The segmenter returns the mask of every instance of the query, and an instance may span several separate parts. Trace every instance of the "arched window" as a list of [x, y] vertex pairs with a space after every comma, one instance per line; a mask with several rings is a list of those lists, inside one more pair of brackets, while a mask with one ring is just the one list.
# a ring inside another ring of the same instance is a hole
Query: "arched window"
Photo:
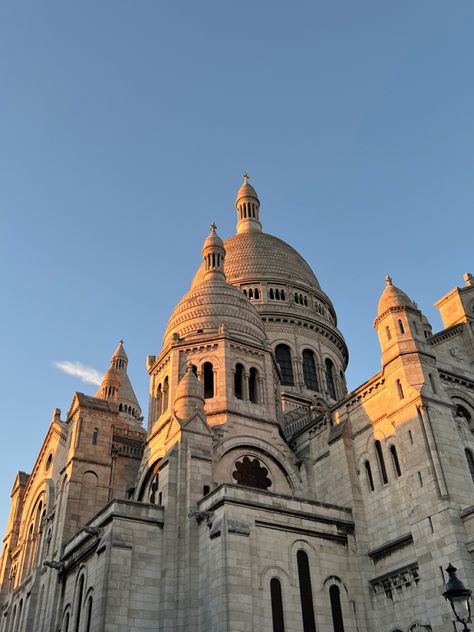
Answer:
[[329, 395], [332, 399], [336, 400], [336, 394], [334, 376], [333, 368], [334, 366], [332, 361], [328, 357], [325, 361], [325, 367], [326, 383]]
[[64, 621], [62, 629], [64, 632], [68, 632], [69, 630], [69, 626], [70, 616], [69, 612], [67, 612], [64, 618]]
[[275, 298], [276, 300], [280, 300], [280, 291], [279, 289], [275, 289]]
[[22, 621], [21, 622], [23, 607], [23, 600], [20, 600], [17, 617], [16, 625], [14, 628], [14, 632], [18, 632], [20, 629]]
[[245, 289], [244, 288], [243, 292], [246, 297], [247, 297], [247, 290]]
[[313, 391], [319, 391], [316, 369], [315, 358], [314, 353], [308, 349], [303, 350], [303, 373], [305, 386], [309, 389]]
[[234, 377], [234, 394], [237, 399], [243, 399], [243, 378], [244, 368], [242, 364], [238, 363], [235, 368]]
[[274, 292], [272, 288], [270, 288], [269, 293], [269, 297], [272, 301], [274, 298]]
[[297, 293], [294, 294], [294, 299], [295, 303], [297, 303], [298, 305], [299, 301], [299, 298]]
[[95, 428], [93, 432], [92, 439], [92, 444], [95, 445], [97, 444], [98, 434], [98, 428]]
[[390, 327], [388, 326], [386, 326], [386, 334], [388, 342], [390, 339], [391, 341], [391, 334]]
[[281, 584], [278, 578], [272, 578], [270, 582], [271, 605], [272, 609], [272, 614], [273, 632], [285, 632], [284, 624], [283, 607]]
[[209, 399], [214, 397], [214, 372], [212, 363], [206, 362], [203, 366], [204, 395], [204, 399]]
[[394, 445], [390, 445], [390, 452], [392, 460], [392, 463], [397, 477], [401, 477], [401, 470], [399, 462], [397, 453], [396, 448]]
[[256, 288], [254, 290], [254, 298], [258, 300], [260, 297], [259, 290], [260, 289]]
[[249, 398], [250, 402], [254, 403], [258, 403], [258, 372], [256, 368], [252, 367], [249, 373]]
[[463, 418], [468, 422], [469, 426], [472, 418], [470, 413], [466, 408], [461, 405], [458, 404], [456, 407], [456, 416], [458, 416]]
[[465, 453], [469, 468], [472, 479], [474, 483], [474, 458], [472, 453], [469, 449], [465, 448]]
[[253, 299], [253, 290], [250, 288], [248, 291], [248, 297], [249, 299]]
[[400, 319], [399, 318], [398, 323], [401, 335], [402, 334], [406, 333], [405, 332], [404, 326], [402, 320]]
[[159, 417], [162, 413], [162, 386], [160, 383], [157, 390], [156, 399], [156, 407], [157, 417]]
[[288, 346], [281, 344], [276, 347], [275, 352], [276, 356], [276, 360], [279, 366], [281, 375], [281, 384], [284, 385], [293, 386], [294, 384], [293, 369], [292, 365], [291, 352]]
[[299, 550], [297, 553], [297, 562], [301, 604], [303, 624], [303, 628], [304, 632], [316, 632], [314, 613], [311, 579], [308, 557], [305, 551]]
[[285, 292], [282, 288], [281, 293], [281, 300], [283, 300], [284, 302], [285, 298]]
[[334, 632], [344, 632], [343, 618], [340, 597], [340, 591], [338, 585], [332, 585], [329, 590], [330, 599], [332, 615]]
[[381, 477], [383, 484], [388, 484], [388, 479], [384, 460], [382, 448], [380, 441], [376, 439], [375, 444], [375, 450], [379, 467]]
[[168, 409], [169, 391], [169, 381], [168, 376], [166, 376], [163, 385], [163, 403], [162, 412], [164, 412]]
[[93, 601], [92, 596], [89, 596], [88, 600], [87, 601], [87, 608], [85, 626], [85, 632], [90, 632], [91, 628], [92, 609]]
[[403, 387], [400, 380], [397, 380], [397, 388], [400, 401], [402, 399], [404, 399], [404, 394]]
[[368, 487], [369, 487], [369, 491], [374, 491], [375, 488], [372, 474], [371, 469], [370, 463], [367, 459], [364, 464], [366, 472]]
[[307, 306], [308, 306], [308, 301], [306, 296], [304, 296], [304, 305]]
[[82, 609], [82, 603], [84, 588], [84, 575], [81, 575], [79, 582], [77, 595], [75, 607], [75, 621], [74, 632], [79, 632], [80, 626], [81, 617]]

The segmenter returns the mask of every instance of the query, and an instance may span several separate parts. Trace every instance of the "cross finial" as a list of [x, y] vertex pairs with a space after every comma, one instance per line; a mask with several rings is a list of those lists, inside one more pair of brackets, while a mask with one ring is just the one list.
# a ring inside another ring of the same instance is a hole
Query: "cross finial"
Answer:
[[212, 233], [215, 233], [217, 228], [216, 224], [213, 221], [210, 226]]
[[392, 285], [392, 280], [391, 276], [387, 274], [385, 278], [386, 284], [387, 285]]
[[242, 176], [244, 180], [244, 184], [248, 184], [249, 176], [247, 172], [244, 172], [242, 175]]
[[120, 338], [119, 343], [123, 345], [124, 341], [125, 340], [121, 339]]

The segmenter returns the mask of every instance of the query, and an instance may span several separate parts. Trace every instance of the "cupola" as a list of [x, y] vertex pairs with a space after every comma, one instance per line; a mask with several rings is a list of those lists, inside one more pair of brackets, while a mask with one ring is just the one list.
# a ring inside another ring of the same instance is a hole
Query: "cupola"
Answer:
[[182, 419], [189, 419], [192, 415], [198, 411], [203, 411], [204, 407], [203, 386], [199, 381], [195, 372], [195, 367], [190, 361], [187, 366], [186, 372], [179, 382], [176, 392], [176, 396], [174, 402], [174, 409], [177, 416]]
[[238, 216], [237, 233], [243, 233], [256, 231], [260, 232], [262, 228], [259, 218], [260, 201], [256, 192], [252, 185], [248, 183], [249, 178], [248, 174], [244, 172], [243, 177], [244, 181], [237, 194], [236, 203], [235, 202]]
[[206, 280], [217, 279], [219, 274], [223, 280], [225, 280], [224, 271], [224, 265], [225, 253], [224, 244], [221, 238], [217, 235], [215, 223], [211, 223], [211, 232], [203, 244], [202, 253], [205, 271], [204, 278]]

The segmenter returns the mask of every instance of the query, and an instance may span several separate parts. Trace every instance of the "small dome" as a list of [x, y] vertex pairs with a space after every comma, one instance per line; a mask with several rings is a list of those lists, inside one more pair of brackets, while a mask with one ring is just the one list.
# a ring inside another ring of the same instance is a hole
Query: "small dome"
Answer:
[[186, 418], [193, 414], [196, 410], [202, 410], [204, 404], [203, 387], [194, 372], [195, 368], [189, 361], [185, 375], [181, 379], [178, 385], [174, 402], [175, 413], [182, 418]]
[[387, 275], [386, 278], [386, 286], [380, 297], [378, 304], [378, 315], [382, 314], [389, 309], [393, 307], [407, 306], [412, 307], [414, 306], [412, 301], [405, 292], [393, 285], [391, 277]]
[[120, 374], [118, 370], [113, 367], [109, 367], [105, 372], [102, 381], [102, 383], [115, 383], [120, 386]]
[[213, 223], [211, 226], [211, 231], [209, 235], [206, 239], [203, 245], [202, 252], [206, 251], [209, 248], [219, 248], [224, 250], [224, 242], [219, 236], [216, 231], [217, 226]]
[[167, 345], [175, 334], [182, 338], [194, 337], [199, 334], [217, 334], [222, 328], [244, 338], [261, 343], [265, 340], [266, 336], [263, 324], [255, 308], [248, 300], [241, 291], [229, 284], [221, 276], [222, 280], [213, 278], [206, 280], [195, 286], [184, 296], [175, 308], [169, 320], [164, 334], [163, 345]]
[[237, 194], [236, 201], [236, 206], [241, 198], [248, 197], [252, 197], [259, 201], [258, 195], [252, 185], [247, 182], [249, 181], [247, 181], [242, 184]]

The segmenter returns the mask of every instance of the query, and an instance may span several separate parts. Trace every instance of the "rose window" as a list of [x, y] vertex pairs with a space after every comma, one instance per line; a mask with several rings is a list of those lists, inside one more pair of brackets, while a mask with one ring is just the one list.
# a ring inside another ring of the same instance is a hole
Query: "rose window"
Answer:
[[239, 485], [247, 486], [266, 490], [273, 484], [268, 476], [268, 469], [256, 458], [250, 458], [247, 455], [235, 462], [235, 468], [232, 474], [232, 476]]

